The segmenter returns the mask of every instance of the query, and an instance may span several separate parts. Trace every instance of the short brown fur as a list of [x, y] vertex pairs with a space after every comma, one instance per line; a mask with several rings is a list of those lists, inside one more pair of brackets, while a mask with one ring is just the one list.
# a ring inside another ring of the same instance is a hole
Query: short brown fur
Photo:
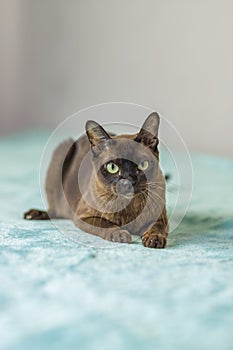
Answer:
[[[86, 126], [87, 134], [76, 141], [70, 139], [59, 145], [55, 151], [47, 173], [46, 186], [46, 191], [49, 208], [47, 213], [33, 209], [23, 215], [27, 219], [38, 219], [61, 218], [72, 219], [77, 226], [86, 232], [99, 236], [106, 240], [125, 243], [130, 243], [132, 239], [131, 234], [141, 236], [143, 245], [152, 248], [165, 248], [168, 231], [168, 221], [166, 212], [165, 189], [165, 180], [159, 165], [158, 138], [159, 116], [153, 112], [146, 120], [139, 134], [110, 136], [99, 124], [89, 121]], [[126, 196], [115, 193], [117, 184], [107, 183], [101, 177], [96, 169], [101, 168], [102, 164], [107, 164], [111, 159], [122, 158], [133, 160], [133, 164], [139, 161], [139, 157], [150, 160], [152, 165], [148, 177], [152, 180], [139, 185], [139, 191], [133, 193], [130, 199]], [[85, 175], [78, 178], [79, 171]], [[82, 169], [84, 163], [84, 171]]]

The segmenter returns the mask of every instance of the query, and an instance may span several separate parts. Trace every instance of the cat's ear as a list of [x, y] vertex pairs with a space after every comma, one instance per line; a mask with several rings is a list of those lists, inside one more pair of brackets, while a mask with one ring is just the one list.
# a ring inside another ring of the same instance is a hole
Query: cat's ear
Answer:
[[110, 139], [110, 137], [103, 127], [98, 124], [97, 122], [90, 120], [86, 122], [86, 131], [87, 135], [92, 147], [98, 147], [101, 143]]
[[154, 112], [148, 116], [143, 125], [135, 140], [137, 142], [143, 143], [146, 146], [152, 149], [153, 153], [157, 151], [157, 147], [159, 142], [158, 137], [158, 133], [160, 121], [160, 117], [159, 117], [158, 113]]

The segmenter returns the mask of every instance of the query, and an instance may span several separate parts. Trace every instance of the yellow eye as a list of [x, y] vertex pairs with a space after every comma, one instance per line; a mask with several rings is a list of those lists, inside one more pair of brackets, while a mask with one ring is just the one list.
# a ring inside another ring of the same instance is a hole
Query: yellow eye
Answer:
[[114, 174], [118, 172], [119, 171], [119, 167], [114, 163], [113, 162], [109, 162], [107, 165], [107, 171], [112, 174]]
[[149, 165], [148, 161], [144, 161], [142, 162], [138, 165], [138, 169], [142, 171], [146, 170], [147, 169]]

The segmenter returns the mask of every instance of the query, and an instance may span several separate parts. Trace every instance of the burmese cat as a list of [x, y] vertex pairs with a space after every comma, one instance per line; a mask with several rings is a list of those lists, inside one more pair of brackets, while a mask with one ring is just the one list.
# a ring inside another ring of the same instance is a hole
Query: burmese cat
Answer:
[[55, 151], [47, 173], [46, 184], [46, 193], [49, 208], [47, 212], [33, 209], [24, 214], [24, 218], [40, 220], [52, 218], [63, 218], [72, 219], [77, 226], [86, 232], [97, 235], [109, 241], [128, 243], [132, 241], [131, 234], [141, 236], [143, 245], [152, 248], [164, 248], [166, 244], [166, 238], [168, 234], [168, 221], [166, 212], [165, 191], [165, 179], [159, 166], [158, 133], [160, 117], [154, 112], [148, 116], [138, 134], [130, 135], [119, 135], [115, 136], [106, 132], [103, 127], [93, 121], [87, 121], [86, 126], [86, 134], [76, 141], [70, 139], [59, 145]]

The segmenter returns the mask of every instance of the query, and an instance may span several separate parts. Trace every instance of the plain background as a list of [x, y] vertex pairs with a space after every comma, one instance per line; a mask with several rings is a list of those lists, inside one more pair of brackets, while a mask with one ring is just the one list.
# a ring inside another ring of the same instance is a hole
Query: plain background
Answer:
[[[170, 1], [158, 0], [149, 1], [121, 0], [117, 1], [105, 0], [96, 1], [52, 0], [1, 0], [0, 5], [0, 70], [0, 136], [36, 127], [43, 128], [53, 128], [65, 118], [79, 109], [103, 102], [116, 101], [132, 102], [148, 106], [157, 110], [175, 125], [191, 150], [200, 151], [216, 154], [233, 155], [232, 129], [233, 97], [233, 0], [174, 0]], [[128, 116], [131, 122], [133, 116]]]

